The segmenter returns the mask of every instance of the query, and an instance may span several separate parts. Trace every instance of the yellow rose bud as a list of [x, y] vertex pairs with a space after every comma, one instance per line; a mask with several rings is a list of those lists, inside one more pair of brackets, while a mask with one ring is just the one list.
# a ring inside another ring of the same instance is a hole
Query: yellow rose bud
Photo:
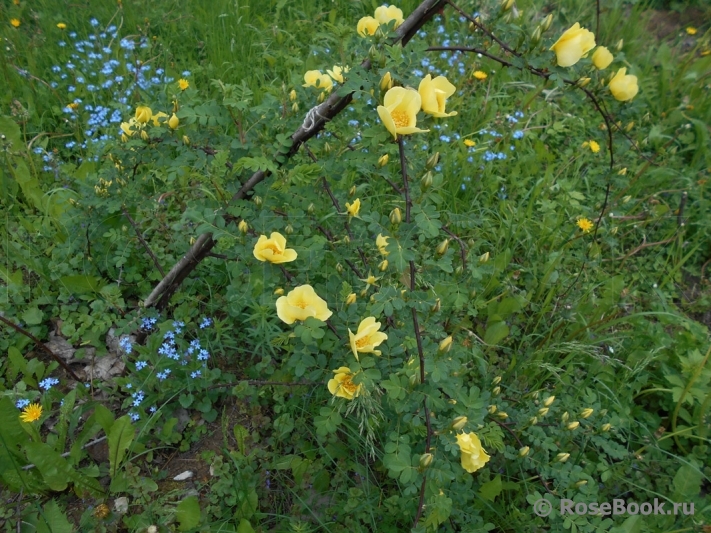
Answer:
[[188, 136], [187, 135], [183, 135], [182, 140], [185, 145], [189, 146], [190, 144], [190, 140]]
[[531, 394], [531, 398], [535, 400], [537, 400], [539, 396], [539, 391], [535, 391]]
[[144, 130], [142, 130], [140, 134], [141, 138], [145, 141], [148, 141], [149, 139], [149, 137], [146, 131]]
[[624, 39], [620, 39], [617, 43], [615, 47], [616, 51], [621, 51], [624, 45]]
[[626, 175], [627, 171], [627, 168], [625, 167], [618, 171], [618, 175]]
[[179, 120], [176, 114], [174, 112], [168, 121], [168, 125], [171, 129], [175, 129], [178, 128], [179, 124]]
[[567, 423], [567, 422], [569, 418], [569, 414], [566, 410], [566, 412], [564, 412], [561, 418], [561, 419], [563, 423]]
[[331, 145], [327, 142], [325, 142], [323, 148], [324, 154], [328, 155], [331, 153], [332, 149]]
[[437, 118], [442, 118], [456, 115], [456, 112], [445, 113], [446, 99], [453, 95], [457, 88], [452, 84], [443, 76], [438, 76], [433, 79], [429, 73], [420, 83], [418, 88], [418, 92], [421, 98], [421, 108], [423, 112]]
[[627, 101], [633, 99], [638, 91], [638, 81], [636, 76], [626, 74], [626, 68], [624, 67], [619, 69], [609, 83], [608, 86], [614, 98], [620, 101]]
[[501, 0], [500, 4], [502, 12], [506, 12], [508, 11], [512, 8], [514, 4], [514, 0]]
[[284, 289], [282, 288], [276, 288], [273, 294], [280, 296], [284, 294]]
[[339, 274], [343, 272], [343, 268], [341, 264], [339, 262], [336, 266], [336, 269]]
[[315, 211], [315, 205], [312, 203], [310, 203], [307, 209], [308, 214], [313, 215]]
[[349, 235], [345, 235], [342, 240], [342, 241], [344, 244], [348, 244], [350, 243], [350, 239]]
[[481, 263], [487, 263], [490, 257], [490, 252], [486, 252], [479, 257], [479, 262]]
[[568, 424], [567, 427], [568, 430], [573, 431], [579, 427], [580, 423], [579, 421], [575, 421]]
[[294, 102], [297, 98], [297, 94], [295, 90], [296, 89], [292, 89], [289, 94], [289, 97], [292, 102]]
[[294, 113], [298, 112], [299, 108], [299, 106], [298, 102], [293, 102], [291, 108]]
[[498, 385], [501, 381], [502, 380], [501, 376], [496, 376], [492, 381], [492, 385]]
[[606, 47], [602, 46], [598, 46], [592, 56], [592, 61], [594, 65], [598, 70], [602, 70], [606, 68], [611, 64], [613, 60], [613, 56]]
[[256, 206], [260, 207], [262, 205], [263, 201], [264, 200], [260, 197], [262, 196], [255, 195], [253, 198], [253, 202], [254, 202]]
[[501, 387], [499, 386], [495, 387], [492, 390], [492, 396], [496, 396], [500, 394], [501, 390]]
[[464, 428], [465, 425], [467, 424], [468, 420], [466, 416], [459, 416], [452, 421], [451, 427], [454, 431], [458, 431]]
[[601, 417], [606, 415], [607, 413], [607, 409], [603, 409], [599, 412], [599, 416], [601, 416]]
[[311, 285], [302, 285], [295, 288], [286, 295], [278, 298], [276, 302], [276, 308], [278, 317], [287, 324], [292, 324], [296, 321], [304, 321], [310, 316], [322, 321], [327, 320], [333, 313], [328, 309], [326, 301], [319, 297]]
[[146, 106], [137, 106], [135, 113], [135, 117], [136, 121], [144, 124], [148, 122], [152, 117], [152, 112], [150, 108]]
[[604, 432], [608, 432], [611, 428], [612, 427], [611, 424], [607, 423], [606, 423], [601, 426], [601, 430]]
[[378, 160], [378, 166], [382, 168], [383, 167], [388, 164], [389, 159], [389, 155], [387, 154], [383, 154]]
[[489, 405], [488, 410], [487, 408], [488, 413], [492, 415], [496, 413], [497, 409], [497, 406], [492, 404], [493, 405]]
[[246, 234], [248, 231], [249, 227], [248, 223], [244, 220], [241, 220], [238, 225], [238, 228], [241, 233]]
[[421, 180], [421, 187], [423, 191], [425, 191], [431, 187], [433, 182], [433, 176], [431, 171], [427, 171]]
[[386, 72], [386, 73], [383, 77], [380, 83], [380, 88], [383, 92], [392, 88], [393, 84], [392, 78], [390, 72]]
[[494, 415], [503, 420], [507, 419], [509, 415], [505, 412], [504, 411], [500, 411]]
[[293, 233], [293, 226], [290, 224], [289, 224], [285, 227], [284, 232], [288, 235], [294, 234]]
[[570, 455], [569, 453], [559, 453], [558, 455], [557, 453], [556, 460], [559, 462], [563, 463], [567, 461], [569, 459]]
[[449, 240], [450, 239], [446, 238], [438, 245], [436, 249], [436, 253], [439, 255], [444, 255], [448, 250], [449, 244]]
[[574, 486], [578, 488], [579, 488], [587, 484], [588, 482], [589, 481], [584, 479], [582, 480], [577, 481]]
[[357, 297], [355, 293], [350, 293], [347, 297], [345, 302], [347, 306], [348, 305], [351, 305], [355, 303], [356, 303]]
[[452, 336], [451, 335], [443, 339], [439, 344], [439, 348], [438, 348], [440, 352], [445, 353], [449, 352], [451, 348], [453, 340]]
[[529, 424], [532, 425], [536, 425], [538, 422], [538, 418], [536, 416], [529, 418]]
[[538, 410], [538, 415], [542, 417], [546, 415], [548, 413], [549, 409], [550, 408], [544, 407]]
[[587, 408], [583, 410], [582, 409], [581, 415], [580, 413], [581, 418], [586, 419], [592, 415], [594, 411], [595, 410], [591, 408]]
[[529, 454], [530, 448], [529, 446], [525, 446], [520, 449], [518, 453], [519, 457], [525, 457]]
[[440, 152], [436, 152], [436, 153], [432, 155], [427, 159], [425, 167], [427, 170], [431, 170], [438, 164], [440, 156]]
[[545, 407], [550, 407], [554, 401], [555, 400], [555, 396], [549, 396], [549, 397], [545, 399], [543, 403]]
[[383, 105], [377, 107], [377, 112], [383, 124], [396, 141], [398, 135], [407, 135], [422, 132], [427, 132], [430, 130], [422, 130], [416, 127], [417, 115], [422, 106], [422, 99], [419, 93], [413, 89], [398, 87], [393, 87], [387, 91], [384, 97]]
[[634, 120], [628, 123], [629, 124], [625, 127], [625, 131], [628, 132], [630, 132], [633, 128], [635, 124]]
[[389, 217], [391, 224], [396, 225], [401, 223], [402, 219], [400, 208], [396, 207], [391, 212], [389, 216]]
[[553, 15], [549, 14], [542, 22], [540, 26], [544, 32], [548, 30], [551, 26], [553, 19]]
[[593, 33], [582, 27], [577, 21], [572, 27], [565, 31], [562, 35], [550, 49], [555, 52], [558, 66], [565, 67], [569, 67], [574, 65], [586, 54], [595, 47], [595, 37]]
[[531, 41], [533, 45], [537, 45], [540, 41], [542, 37], [542, 33], [543, 31], [541, 27], [542, 26], [537, 26], [531, 35]]
[[576, 84], [578, 87], [583, 88], [589, 84], [591, 80], [591, 78], [587, 77], [583, 77], [579, 79]]
[[379, 263], [378, 267], [380, 271], [384, 271], [387, 270], [389, 264], [387, 259], [384, 260], [380, 262], [382, 263]]
[[433, 455], [430, 453], [426, 453], [422, 455], [421, 456], [419, 460], [419, 464], [422, 469], [424, 469], [430, 466], [433, 460]]
[[121, 139], [123, 142], [127, 142], [129, 138], [128, 137], [125, 133], [122, 133], [121, 135]]
[[356, 194], [357, 190], [355, 185], [350, 188], [348, 194], [350, 195], [348, 196], [353, 196]]

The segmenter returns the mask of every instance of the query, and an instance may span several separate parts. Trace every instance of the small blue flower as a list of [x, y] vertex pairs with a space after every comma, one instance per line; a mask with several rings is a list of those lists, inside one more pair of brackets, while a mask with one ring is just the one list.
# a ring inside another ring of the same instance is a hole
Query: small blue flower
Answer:
[[30, 400], [26, 399], [21, 399], [16, 402], [16, 407], [19, 409], [23, 409], [31, 403]]
[[212, 325], [212, 319], [208, 317], [205, 317], [200, 324], [200, 329], [204, 329]]
[[199, 370], [195, 370], [197, 371], [191, 372], [190, 377], [194, 379], [200, 376], [201, 375], [201, 371]]
[[171, 371], [170, 369], [167, 369], [162, 372], [158, 372], [156, 375], [157, 378], [161, 381], [165, 380], [170, 375]]
[[145, 361], [137, 361], [135, 365], [136, 366], [136, 370], [141, 370], [147, 366], [147, 362]]
[[516, 111], [514, 114], [514, 116], [518, 118], [522, 118], [524, 117], [524, 113], [520, 111]]
[[207, 350], [203, 349], [201, 349], [197, 357], [197, 359], [201, 361], [205, 361], [209, 359], [209, 353]]
[[120, 339], [119, 345], [124, 351], [127, 355], [132, 353], [133, 347], [132, 349], [132, 344], [129, 337], [124, 337]]
[[156, 412], [156, 408], [155, 406], [151, 406], [149, 409], [149, 410], [151, 413], [155, 413]]
[[182, 77], [189, 77], [191, 74], [191, 72], [186, 70], [181, 73]]
[[90, 20], [90, 24], [95, 27], [99, 25], [99, 21], [95, 18], [93, 18]]
[[518, 130], [514, 132], [513, 137], [515, 139], [520, 139], [524, 137], [524, 133], [522, 130]]
[[59, 43], [58, 41], [58, 46], [62, 47], [66, 47], [66, 42], [62, 41], [61, 41]]
[[47, 391], [50, 390], [53, 385], [55, 385], [59, 384], [59, 380], [57, 378], [49, 377], [41, 381], [39, 384], [40, 387]]
[[139, 420], [140, 419], [140, 415], [136, 413], [129, 413], [129, 415], [132, 421], [135, 422]]

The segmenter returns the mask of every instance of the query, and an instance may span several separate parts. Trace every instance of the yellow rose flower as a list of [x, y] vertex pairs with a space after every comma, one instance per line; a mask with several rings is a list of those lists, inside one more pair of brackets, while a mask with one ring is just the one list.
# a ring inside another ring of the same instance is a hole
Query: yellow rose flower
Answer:
[[42, 412], [42, 406], [37, 403], [33, 403], [26, 406], [23, 410], [20, 416], [20, 420], [28, 423], [33, 422], [40, 419]]
[[557, 60], [557, 64], [562, 67], [569, 67], [574, 65], [586, 54], [595, 47], [595, 37], [593, 33], [582, 27], [576, 22], [572, 27], [565, 31], [562, 35], [550, 49], [556, 53]]
[[461, 465], [467, 472], [472, 473], [482, 468], [490, 460], [490, 456], [484, 450], [478, 437], [475, 433], [463, 433], [456, 435], [457, 443], [460, 448], [461, 454]]
[[422, 100], [420, 94], [413, 89], [408, 89], [401, 87], [394, 87], [387, 91], [384, 97], [384, 105], [378, 106], [377, 110], [381, 120], [390, 133], [397, 139], [397, 135], [406, 135], [421, 132], [427, 132], [430, 130], [422, 130], [416, 127], [416, 115], [420, 109]]
[[286, 295], [278, 298], [276, 302], [277, 316], [287, 324], [292, 324], [296, 321], [303, 321], [310, 317], [323, 321], [327, 320], [333, 313], [328, 309], [326, 302], [318, 296], [312, 286], [308, 285], [302, 285], [295, 288]]
[[450, 97], [456, 91], [456, 87], [452, 84], [443, 76], [439, 76], [433, 79], [429, 73], [420, 83], [418, 89], [422, 104], [422, 111], [435, 117], [449, 117], [457, 114], [457, 112], [445, 113], [446, 99]]
[[609, 83], [609, 88], [614, 98], [620, 101], [627, 101], [632, 99], [638, 92], [638, 84], [637, 77], [633, 75], [626, 75], [626, 67], [622, 67], [618, 71]]
[[296, 260], [298, 254], [295, 250], [286, 248], [286, 238], [278, 232], [272, 232], [269, 238], [264, 235], [260, 236], [253, 250], [254, 257], [261, 261], [267, 261], [275, 264], [279, 264]]
[[381, 80], [380, 85], [380, 89], [383, 91], [388, 90], [393, 87], [393, 82], [392, 77], [390, 72], [386, 72], [382, 79]]
[[607, 48], [603, 46], [599, 46], [595, 51], [592, 56], [592, 61], [594, 65], [598, 70], [602, 70], [608, 67], [612, 62], [614, 58]]
[[61, 22], [56, 24], [57, 28], [63, 30], [67, 28], [67, 25], [64, 23]]
[[374, 15], [379, 24], [386, 24], [394, 20], [395, 22], [394, 29], [401, 25], [404, 21], [403, 13], [401, 9], [391, 5], [392, 6], [381, 6], [376, 9]]
[[327, 70], [327, 74], [334, 80], [342, 84], [344, 81], [343, 74], [349, 71], [349, 67], [334, 66], [332, 70]]
[[179, 120], [176, 114], [174, 112], [168, 121], [168, 126], [172, 129], [176, 129], [179, 125]]
[[161, 123], [160, 119], [169, 117], [166, 113], [162, 112], [159, 112], [151, 117], [154, 127], [158, 127], [162, 124]]
[[363, 384], [355, 385], [352, 381], [354, 374], [346, 367], [341, 367], [333, 371], [335, 376], [327, 382], [328, 390], [335, 396], [351, 400], [359, 395]]
[[360, 18], [357, 24], [357, 33], [363, 37], [370, 35], [374, 35], [379, 27], [379, 22], [375, 18], [368, 16]]
[[307, 71], [304, 75], [304, 79], [305, 83], [302, 85], [305, 87], [314, 87], [318, 88], [323, 89], [328, 92], [332, 89], [333, 83], [331, 77], [327, 74], [323, 74], [318, 70]]
[[137, 106], [135, 113], [135, 120], [140, 123], [145, 124], [151, 119], [152, 115], [152, 111], [149, 107], [145, 106]]
[[188, 87], [189, 89], [189, 84], [188, 80], [182, 78], [178, 80], [178, 84], [179, 88], [181, 91], [185, 91]]
[[381, 355], [381, 351], [373, 349], [388, 338], [387, 334], [379, 331], [381, 324], [372, 316], [361, 321], [356, 334], [349, 329], [350, 346], [356, 359], [358, 359], [358, 353], [373, 353], [376, 355]]
[[389, 237], [385, 236], [382, 236], [382, 234], [379, 234], [376, 239], [376, 245], [378, 248], [380, 253], [384, 256], [388, 256], [390, 254], [389, 253], [386, 248], [387, 248], [388, 241]]
[[135, 132], [134, 128], [132, 127], [136, 126], [136, 122], [134, 118], [133, 118], [128, 122], [123, 122], [121, 123], [120, 128], [124, 133], [127, 137], [128, 137], [132, 136]]
[[358, 215], [360, 209], [361, 203], [359, 199], [357, 197], [352, 204], [346, 202], [345, 206], [349, 215], [354, 217]]

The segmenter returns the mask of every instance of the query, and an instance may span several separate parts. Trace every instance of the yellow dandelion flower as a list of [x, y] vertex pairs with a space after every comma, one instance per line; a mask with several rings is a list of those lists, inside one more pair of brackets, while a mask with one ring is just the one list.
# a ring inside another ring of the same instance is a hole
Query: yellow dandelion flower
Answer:
[[21, 22], [20, 20], [16, 18], [12, 18], [11, 20], [10, 18], [10, 23], [14, 28], [18, 28], [20, 26]]
[[473, 77], [479, 80], [484, 80], [489, 76], [485, 72], [478, 70], [473, 73]]
[[178, 80], [178, 85], [181, 91], [183, 91], [189, 88], [189, 82], [185, 79], [180, 78], [182, 79]]
[[598, 153], [600, 150], [600, 146], [596, 141], [592, 140], [591, 140], [588, 145], [590, 149], [593, 153]]
[[694, 35], [697, 33], [697, 29], [694, 27], [690, 26], [686, 28], [686, 33], [689, 35]]
[[41, 417], [42, 413], [42, 406], [36, 403], [32, 403], [23, 409], [22, 413], [20, 416], [20, 420], [27, 423], [33, 422], [37, 420]]
[[476, 142], [470, 139], [466, 139], [462, 142], [468, 147], [474, 147], [476, 144]]
[[586, 218], [580, 218], [577, 222], [577, 226], [585, 233], [589, 233], [594, 226], [592, 222], [588, 219]]
[[63, 30], [67, 28], [67, 25], [65, 23], [59, 22], [61, 23], [57, 23], [56, 27], [62, 30]]

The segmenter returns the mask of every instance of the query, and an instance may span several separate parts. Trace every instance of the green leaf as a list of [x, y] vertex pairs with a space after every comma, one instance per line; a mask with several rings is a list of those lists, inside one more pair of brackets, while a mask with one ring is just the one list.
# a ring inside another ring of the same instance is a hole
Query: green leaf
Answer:
[[45, 504], [43, 511], [40, 515], [42, 519], [37, 525], [37, 533], [41, 533], [45, 532], [50, 533], [73, 533], [74, 530], [72, 525], [67, 518], [66, 514], [62, 511], [56, 501], [53, 499]]
[[608, 531], [610, 533], [640, 533], [642, 525], [641, 516], [639, 515], [632, 515], [627, 518], [620, 526], [614, 527]]
[[108, 437], [115, 420], [113, 415], [110, 410], [101, 404], [97, 404], [95, 408], [92, 416], [95, 420], [102, 428], [107, 436]]
[[41, 324], [43, 319], [43, 312], [36, 307], [31, 307], [22, 312], [22, 319], [26, 324], [30, 325], [34, 325]]
[[509, 333], [509, 328], [504, 321], [498, 321], [500, 322], [495, 322], [487, 327], [484, 337], [484, 342], [491, 345], [495, 345], [506, 337]]
[[186, 531], [196, 527], [200, 522], [201, 515], [199, 502], [196, 496], [191, 496], [186, 498], [179, 503], [176, 510], [177, 512], [177, 519], [180, 525], [179, 527], [180, 531]]
[[115, 421], [108, 435], [110, 470], [110, 476], [113, 477], [115, 476], [127, 451], [133, 440], [135, 435], [135, 430], [128, 415], [125, 415]]
[[192, 394], [188, 393], [189, 394], [181, 394], [179, 397], [179, 402], [182, 407], [186, 409], [192, 404], [194, 400], [194, 396]]
[[500, 475], [497, 475], [494, 479], [487, 482], [482, 485], [479, 490], [480, 495], [485, 499], [490, 501], [494, 501], [496, 497], [500, 495], [503, 489], [503, 487]]
[[697, 469], [690, 465], [684, 464], [678, 471], [673, 480], [673, 484], [675, 491], [672, 499], [677, 502], [689, 501], [694, 497], [698, 495], [701, 489], [701, 484], [703, 476]]
[[25, 451], [28, 461], [34, 464], [42, 476], [45, 482], [50, 489], [58, 491], [64, 491], [70, 482], [74, 483], [77, 490], [81, 493], [88, 493], [95, 495], [102, 493], [102, 488], [96, 480], [85, 476], [70, 466], [66, 459], [48, 445], [41, 442], [33, 442], [25, 445]]
[[252, 528], [251, 523], [247, 520], [243, 518], [242, 518], [237, 528], [237, 533], [254, 533], [254, 529]]
[[67, 289], [73, 293], [81, 294], [84, 293], [98, 293], [101, 289], [103, 285], [102, 281], [98, 278], [90, 276], [78, 275], [74, 275], [70, 276], [64, 276], [59, 279], [59, 282], [64, 285]]

